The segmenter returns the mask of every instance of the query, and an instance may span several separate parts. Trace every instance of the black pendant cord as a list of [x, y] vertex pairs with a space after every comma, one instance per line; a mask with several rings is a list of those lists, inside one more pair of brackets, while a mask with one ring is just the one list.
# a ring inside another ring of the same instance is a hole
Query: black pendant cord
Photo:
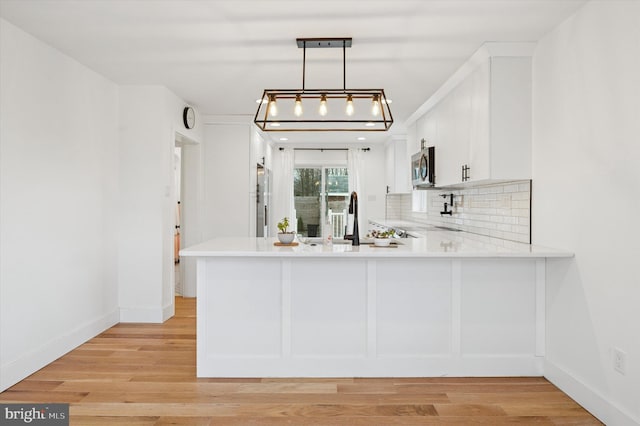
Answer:
[[346, 91], [346, 42], [347, 41], [343, 40], [343, 90]]
[[303, 71], [302, 88], [303, 93], [305, 89], [305, 81], [306, 61], [306, 41], [304, 41], [303, 44]]

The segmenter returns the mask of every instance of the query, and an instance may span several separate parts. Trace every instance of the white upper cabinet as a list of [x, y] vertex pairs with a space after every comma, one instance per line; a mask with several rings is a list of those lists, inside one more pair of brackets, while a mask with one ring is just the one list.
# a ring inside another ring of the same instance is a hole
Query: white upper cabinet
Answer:
[[408, 126], [415, 125], [417, 139], [425, 138], [428, 146], [435, 146], [436, 174], [436, 186], [459, 186], [496, 181], [531, 179], [531, 54], [534, 46], [529, 43], [487, 43], [436, 92], [407, 122]]
[[395, 136], [387, 143], [385, 150], [385, 179], [388, 192], [395, 193], [405, 193], [411, 191], [410, 174], [410, 162], [407, 150], [406, 136], [405, 135]]

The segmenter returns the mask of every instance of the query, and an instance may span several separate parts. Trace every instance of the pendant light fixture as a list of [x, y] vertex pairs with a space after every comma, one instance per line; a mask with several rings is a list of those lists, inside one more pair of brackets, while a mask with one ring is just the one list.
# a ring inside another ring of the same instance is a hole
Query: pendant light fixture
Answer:
[[380, 115], [380, 110], [381, 112], [379, 97], [376, 95], [374, 95], [372, 101], [372, 107], [371, 111], [373, 116], [377, 116]]
[[303, 112], [301, 99], [301, 95], [299, 93], [297, 96], [296, 94], [295, 100], [294, 113], [296, 117], [298, 117], [302, 116]]
[[[346, 89], [346, 49], [352, 46], [352, 38], [297, 38], [297, 46], [303, 49], [302, 89], [268, 89], [264, 91], [254, 118], [254, 123], [263, 131], [387, 131], [393, 123], [392, 115], [383, 89]], [[306, 48], [343, 48], [343, 84], [341, 89], [309, 89], [305, 87], [306, 67]], [[311, 103], [303, 117], [303, 103]], [[316, 104], [317, 108], [313, 105], [315, 99]]]
[[320, 102], [319, 111], [320, 116], [326, 116], [328, 112], [327, 105], [327, 98], [325, 94], [322, 94], [320, 98]]
[[345, 111], [348, 116], [352, 116], [354, 114], [353, 95], [349, 94], [347, 96], [346, 107], [346, 111]]
[[274, 95], [270, 95], [268, 99], [269, 99], [267, 108], [270, 116], [273, 117], [277, 116], [278, 113], [276, 101], [276, 97]]

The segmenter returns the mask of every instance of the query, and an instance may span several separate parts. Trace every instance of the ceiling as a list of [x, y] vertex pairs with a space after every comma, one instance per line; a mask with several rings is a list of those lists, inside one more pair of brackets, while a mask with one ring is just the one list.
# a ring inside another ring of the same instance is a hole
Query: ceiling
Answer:
[[[321, 132], [288, 134], [289, 143], [356, 142], [356, 136], [365, 136], [368, 143], [376, 143], [405, 131], [403, 123], [484, 41], [536, 41], [583, 5], [584, 0], [469, 0], [373, 1], [357, 0], [323, 1], [291, 0], [287, 1], [141, 0], [0, 0], [0, 16], [118, 84], [156, 84], [165, 86], [205, 115], [254, 115], [257, 108], [255, 101], [265, 89], [296, 89], [302, 87], [302, 50], [296, 47], [296, 37], [353, 37], [353, 47], [347, 50], [346, 83], [347, 88], [383, 88], [392, 102], [391, 107], [395, 122], [390, 132], [374, 132], [363, 135]], [[307, 49], [306, 88], [342, 88], [342, 49]], [[281, 135], [271, 134], [276, 143]]]

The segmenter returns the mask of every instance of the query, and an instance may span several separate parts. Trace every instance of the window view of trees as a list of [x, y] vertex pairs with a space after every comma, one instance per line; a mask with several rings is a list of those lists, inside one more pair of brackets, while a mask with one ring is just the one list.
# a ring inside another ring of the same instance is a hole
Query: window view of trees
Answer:
[[313, 167], [309, 168], [295, 168], [294, 173], [294, 200], [296, 212], [296, 220], [298, 233], [312, 237], [320, 236], [329, 211], [336, 212], [342, 212], [346, 207], [346, 199], [348, 195], [348, 177], [347, 168], [341, 167]]
[[320, 168], [296, 168], [294, 171], [294, 196], [299, 197], [318, 196], [320, 193], [321, 179], [322, 173]]
[[343, 194], [349, 192], [349, 187], [347, 169], [345, 168], [326, 168], [326, 191], [330, 194]]

